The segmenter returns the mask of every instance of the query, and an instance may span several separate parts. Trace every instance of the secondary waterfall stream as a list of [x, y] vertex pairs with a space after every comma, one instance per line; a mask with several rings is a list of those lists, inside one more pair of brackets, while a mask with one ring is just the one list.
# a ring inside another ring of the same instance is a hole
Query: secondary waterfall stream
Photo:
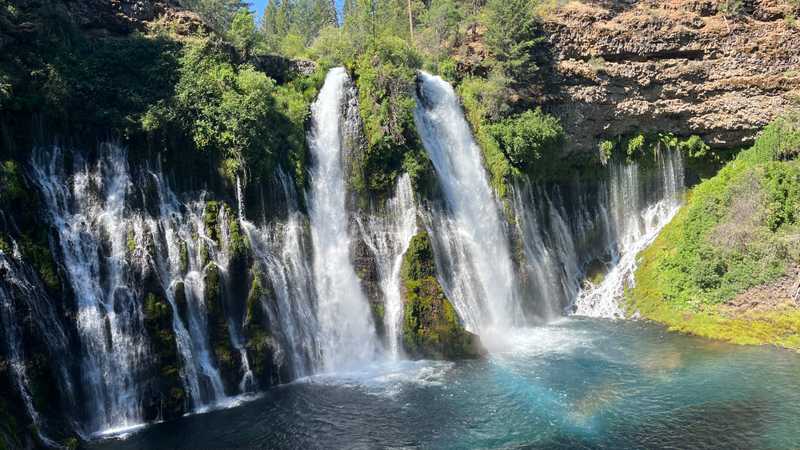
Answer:
[[365, 218], [357, 218], [361, 235], [374, 256], [379, 279], [379, 286], [385, 302], [385, 312], [384, 323], [390, 355], [396, 360], [402, 356], [401, 339], [402, 339], [401, 328], [403, 316], [403, 299], [401, 295], [400, 274], [403, 257], [417, 229], [417, 214], [411, 182], [406, 173], [399, 178], [394, 196], [387, 201], [384, 210], [379, 213], [370, 214]]
[[251, 244], [260, 269], [259, 275], [266, 283], [271, 283], [277, 302], [277, 314], [267, 304], [261, 304], [265, 311], [272, 316], [272, 320], [281, 324], [287, 350], [286, 357], [290, 359], [293, 375], [299, 377], [310, 375], [316, 370], [320, 357], [320, 330], [315, 310], [317, 302], [312, 270], [307, 256], [309, 249], [307, 242], [306, 230], [307, 221], [298, 209], [297, 198], [293, 183], [283, 171], [279, 170], [276, 175], [279, 181], [287, 208], [287, 218], [285, 222], [266, 224], [260, 227], [248, 221], [244, 221], [244, 229]]
[[61, 153], [56, 149], [49, 154], [40, 154], [35, 158], [34, 171], [49, 211], [51, 220], [57, 231], [65, 266], [78, 303], [77, 314], [77, 326], [82, 345], [82, 377], [93, 414], [87, 429], [96, 431], [128, 428], [142, 423], [141, 405], [142, 399], [136, 381], [139, 373], [145, 366], [146, 349], [142, 334], [138, 332], [142, 322], [141, 304], [130, 287], [131, 271], [126, 256], [125, 198], [131, 184], [124, 153], [117, 147], [109, 145], [103, 149], [109, 154], [92, 170], [87, 166], [75, 174], [71, 183], [65, 179], [60, 157]]

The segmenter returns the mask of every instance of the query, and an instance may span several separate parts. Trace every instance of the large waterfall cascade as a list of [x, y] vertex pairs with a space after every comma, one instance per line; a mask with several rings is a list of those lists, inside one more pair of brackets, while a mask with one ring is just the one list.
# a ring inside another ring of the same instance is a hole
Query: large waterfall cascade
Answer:
[[[142, 423], [145, 392], [142, 380], [151, 363], [151, 346], [143, 332], [142, 279], [152, 272], [171, 308], [172, 326], [180, 361], [180, 375], [186, 392], [189, 410], [199, 411], [231, 403], [211, 349], [205, 292], [205, 270], [213, 264], [225, 275], [230, 258], [226, 240], [228, 219], [224, 207], [219, 210], [220, 244], [214, 242], [204, 224], [204, 197], [182, 204], [167, 185], [160, 172], [146, 172], [157, 196], [149, 200], [158, 203], [141, 211], [129, 204], [136, 197], [147, 198], [146, 192], [134, 188], [128, 166], [126, 152], [116, 145], [104, 144], [96, 165], [81, 161], [81, 154], [72, 155], [78, 160], [73, 174], [67, 173], [61, 149], [38, 149], [32, 161], [32, 174], [43, 194], [50, 219], [55, 228], [68, 279], [77, 299], [77, 325], [82, 357], [80, 374], [90, 416], [84, 426], [88, 433], [108, 434], [135, 427]], [[248, 390], [249, 365], [241, 345], [242, 339], [235, 324], [230, 322], [228, 328], [232, 344], [241, 352], [243, 373], [242, 390]]]
[[[441, 79], [423, 72], [419, 74], [416, 125], [435, 168], [445, 195], [446, 212], [432, 207], [428, 220], [437, 250], [437, 264], [445, 287], [468, 328], [483, 335], [492, 325], [502, 329], [512, 325], [525, 325], [522, 312], [533, 310], [542, 321], [551, 320], [567, 312], [598, 317], [623, 317], [619, 302], [626, 286], [632, 285], [637, 254], [650, 243], [678, 211], [684, 190], [684, 165], [680, 151], [656, 148], [654, 170], [641, 170], [639, 163], [615, 160], [608, 165], [608, 179], [594, 185], [574, 186], [568, 200], [558, 188], [551, 189], [522, 182], [513, 187], [511, 202], [524, 259], [515, 271], [509, 252], [509, 235], [487, 180], [480, 153], [452, 87]], [[598, 285], [583, 282], [592, 259], [603, 260], [607, 273]]]
[[309, 141], [313, 162], [311, 174], [311, 187], [308, 197], [313, 246], [314, 274], [318, 296], [318, 316], [321, 334], [320, 340], [324, 371], [330, 371], [350, 367], [373, 360], [380, 349], [368, 302], [352, 263], [350, 252], [351, 240], [348, 230], [348, 214], [346, 206], [346, 188], [344, 176], [342, 126], [348, 126], [341, 121], [345, 90], [350, 80], [344, 68], [334, 68], [329, 71], [317, 100], [312, 106], [312, 129]]
[[443, 277], [445, 288], [468, 329], [483, 335], [493, 329], [500, 331], [524, 323], [515, 285], [515, 278], [508, 240], [496, 199], [489, 184], [487, 174], [483, 166], [481, 152], [473, 138], [458, 99], [451, 86], [439, 77], [420, 72], [419, 78], [417, 107], [414, 113], [417, 130], [432, 161], [444, 193], [448, 212], [434, 220], [435, 236], [444, 252], [445, 264], [453, 274]]
[[[75, 324], [64, 324], [33, 270], [22, 263], [20, 255], [0, 254], [0, 314], [4, 352], [11, 364], [11, 374], [33, 422], [40, 421], [28, 388], [23, 340], [15, 312], [31, 311], [58, 372], [59, 391], [85, 435], [112, 433], [142, 425], [150, 393], [144, 381], [153, 373], [153, 348], [144, 330], [144, 279], [155, 280], [169, 305], [188, 412], [235, 404], [233, 396], [257, 389], [245, 338], [243, 318], [226, 311], [227, 335], [239, 361], [238, 393], [222, 374], [209, 330], [206, 278], [209, 268], [216, 267], [227, 284], [231, 255], [228, 223], [238, 222], [248, 242], [254, 264], [249, 274], [267, 288], [259, 303], [267, 319], [274, 358], [293, 378], [356, 369], [386, 355], [402, 360], [403, 303], [400, 276], [401, 262], [421, 218], [432, 238], [439, 278], [465, 326], [485, 338], [501, 334], [512, 327], [530, 325], [531, 311], [546, 321], [568, 313], [620, 318], [619, 297], [633, 281], [637, 253], [644, 249], [676, 212], [682, 200], [684, 163], [679, 151], [657, 151], [654, 166], [646, 170], [635, 163], [611, 161], [606, 179], [594, 185], [544, 186], [521, 182], [512, 187], [510, 205], [516, 219], [513, 225], [506, 222], [488, 181], [482, 158], [452, 87], [437, 76], [420, 73], [415, 123], [434, 167], [444, 198], [418, 204], [408, 175], [399, 177], [393, 197], [372, 211], [347, 211], [344, 136], [358, 118], [344, 113], [351, 81], [343, 68], [331, 69], [312, 109], [312, 128], [308, 138], [312, 159], [307, 217], [299, 206], [293, 180], [278, 168], [275, 176], [286, 206], [286, 216], [253, 223], [245, 217], [243, 185], [236, 180], [237, 209], [218, 208], [219, 237], [206, 228], [206, 193], [174, 194], [160, 170], [130, 170], [125, 150], [114, 144], [102, 144], [97, 161], [90, 162], [77, 152], [66, 159], [58, 147], [36, 150], [31, 162], [31, 176], [42, 194], [48, 220], [54, 229], [53, 248], [77, 302]], [[352, 245], [359, 238], [370, 251], [384, 308], [385, 347], [379, 340], [369, 302], [353, 264]], [[70, 354], [66, 326], [80, 342], [80, 363], [71, 367], [58, 356]], [[596, 284], [584, 282], [588, 265], [602, 260], [606, 277]], [[523, 261], [511, 262], [511, 241], [518, 237]], [[37, 424], [44, 440], [47, 426]], [[148, 187], [138, 187], [143, 176]], [[64, 167], [72, 159], [74, 168]]]

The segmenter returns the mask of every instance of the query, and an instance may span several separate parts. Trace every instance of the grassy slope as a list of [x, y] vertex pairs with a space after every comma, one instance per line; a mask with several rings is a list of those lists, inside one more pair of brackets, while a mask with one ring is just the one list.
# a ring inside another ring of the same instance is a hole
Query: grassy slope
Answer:
[[777, 121], [766, 128], [754, 147], [743, 152], [716, 175], [694, 188], [687, 198], [687, 204], [650, 247], [640, 255], [640, 264], [636, 274], [636, 286], [626, 294], [629, 313], [637, 311], [645, 318], [664, 323], [672, 330], [743, 344], [774, 344], [800, 351], [800, 309], [790, 301], [778, 302], [771, 308], [734, 309], [727, 304], [738, 295], [764, 289], [786, 274], [787, 269], [800, 263], [800, 161], [795, 160], [800, 150], [800, 121], [796, 115]]

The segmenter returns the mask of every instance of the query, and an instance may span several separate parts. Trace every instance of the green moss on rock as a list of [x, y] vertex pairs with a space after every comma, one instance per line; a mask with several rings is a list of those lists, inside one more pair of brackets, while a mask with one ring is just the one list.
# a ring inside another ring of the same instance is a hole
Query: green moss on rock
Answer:
[[411, 356], [417, 358], [444, 359], [463, 359], [481, 357], [485, 352], [478, 336], [465, 330], [458, 317], [457, 313], [437, 280], [432, 246], [427, 232], [423, 231], [414, 236], [405, 255], [401, 269], [401, 279], [403, 295], [405, 302], [403, 328], [403, 344], [406, 352]]
[[185, 241], [181, 240], [179, 244], [179, 269], [182, 275], [186, 275], [189, 269], [189, 252], [187, 243]]
[[243, 330], [245, 341], [245, 345], [251, 370], [258, 384], [263, 388], [279, 383], [281, 379], [280, 367], [275, 363], [275, 356], [278, 346], [269, 329], [269, 321], [265, 313], [262, 301], [272, 296], [271, 290], [263, 285], [261, 273], [257, 270], [253, 270], [252, 277], [253, 281], [247, 297], [245, 318]]
[[27, 261], [35, 268], [48, 291], [55, 294], [61, 294], [61, 285], [57, 267], [47, 243], [47, 237], [41, 232], [35, 232], [31, 235], [22, 235], [21, 247], [22, 253]]
[[218, 221], [220, 204], [216, 201], [207, 201], [203, 213], [203, 217], [204, 231], [207, 237], [215, 242], [219, 242], [219, 225]]
[[0, 252], [2, 252], [6, 254], [10, 254], [12, 252], [12, 248], [7, 239], [1, 234], [0, 235]]
[[156, 371], [154, 389], [145, 406], [145, 412], [149, 419], [153, 419], [161, 415], [166, 419], [180, 417], [185, 411], [185, 395], [180, 374], [179, 361], [176, 338], [173, 329], [173, 310], [169, 303], [162, 297], [150, 291], [145, 297], [143, 312], [144, 316], [144, 325], [150, 340]]
[[204, 296], [206, 307], [206, 318], [209, 329], [209, 339], [225, 386], [226, 394], [233, 395], [237, 390], [241, 374], [240, 360], [233, 347], [228, 329], [227, 316], [225, 310], [225, 306], [222, 275], [219, 268], [214, 264], [210, 264], [206, 269], [204, 278], [205, 286]]

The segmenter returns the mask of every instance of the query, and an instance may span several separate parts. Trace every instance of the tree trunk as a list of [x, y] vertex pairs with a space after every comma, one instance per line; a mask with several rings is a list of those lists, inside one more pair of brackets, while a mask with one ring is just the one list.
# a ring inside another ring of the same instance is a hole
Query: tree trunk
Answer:
[[409, 25], [410, 35], [410, 39], [413, 47], [414, 43], [414, 29], [413, 24], [412, 7], [411, 0], [407, 0], [408, 10]]

